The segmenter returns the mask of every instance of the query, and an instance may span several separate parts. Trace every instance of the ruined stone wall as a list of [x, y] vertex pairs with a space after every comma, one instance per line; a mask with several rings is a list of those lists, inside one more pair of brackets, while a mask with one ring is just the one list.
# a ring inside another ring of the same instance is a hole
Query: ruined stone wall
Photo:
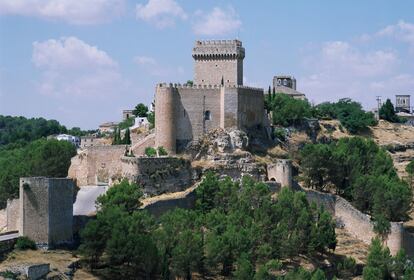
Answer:
[[73, 196], [74, 184], [72, 180], [64, 179], [58, 179], [54, 178], [49, 180], [49, 243], [51, 245], [55, 245], [68, 244], [72, 242], [73, 212]]
[[6, 217], [6, 223], [7, 231], [10, 231], [19, 230], [20, 217], [19, 212], [20, 211], [19, 204], [20, 204], [19, 199], [14, 199], [12, 200], [7, 200]]
[[131, 149], [134, 155], [137, 156], [141, 156], [145, 154], [145, 149], [148, 147], [158, 147], [155, 142], [155, 134], [152, 134], [148, 135], [139, 141], [134, 145], [131, 146]]
[[176, 208], [190, 209], [194, 209], [196, 200], [195, 189], [184, 196], [183, 197], [171, 198], [172, 199], [159, 200], [145, 206], [144, 209], [145, 209], [151, 214], [158, 218], [159, 217], [163, 214]]
[[145, 158], [147, 157], [138, 158], [128, 157], [122, 157], [121, 161], [122, 163], [122, 174], [120, 178], [127, 178], [129, 181], [137, 183], [144, 188], [144, 193], [151, 195], [158, 195], [164, 193], [177, 192], [185, 189], [192, 185], [194, 177], [190, 162], [186, 160], [173, 157]]
[[276, 163], [270, 164], [267, 165], [267, 176], [269, 180], [278, 182], [282, 187], [291, 187], [292, 185], [292, 165], [291, 160], [285, 159], [278, 159]]
[[[369, 216], [361, 212], [355, 208], [347, 201], [341, 197], [330, 194], [326, 194], [311, 190], [306, 190], [306, 194], [309, 201], [314, 202], [318, 205], [322, 206], [334, 216], [338, 225], [344, 228], [355, 237], [370, 245], [371, 239], [375, 237], [375, 234], [373, 230], [373, 224]], [[414, 246], [410, 241], [414, 241], [414, 237], [405, 231], [402, 223], [392, 222], [391, 225], [391, 232], [388, 237], [386, 243], [393, 255], [397, 253], [399, 249], [404, 248], [407, 254], [412, 255], [414, 254], [413, 248]]]
[[100, 183], [109, 184], [111, 183], [111, 174], [120, 173], [120, 159], [124, 154], [126, 149], [126, 145], [115, 145], [111, 146], [101, 146], [91, 147], [86, 150], [82, 151], [71, 160], [71, 165], [68, 172], [68, 177], [74, 179], [78, 186], [92, 185], [96, 185]]

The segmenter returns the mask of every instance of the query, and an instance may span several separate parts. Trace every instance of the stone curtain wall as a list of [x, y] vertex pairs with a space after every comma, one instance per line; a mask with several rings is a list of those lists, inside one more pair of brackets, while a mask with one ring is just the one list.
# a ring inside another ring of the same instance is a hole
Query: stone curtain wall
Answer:
[[163, 214], [176, 208], [190, 209], [194, 209], [195, 205], [196, 199], [195, 189], [182, 197], [172, 198], [171, 199], [159, 200], [145, 206], [144, 209], [146, 210], [157, 218], [161, 216]]
[[189, 161], [183, 159], [172, 157], [147, 158], [145, 157], [138, 158], [128, 157], [122, 157], [121, 161], [122, 163], [122, 175], [120, 178], [126, 178], [131, 182], [135, 182], [142, 186], [146, 194], [153, 195], [158, 195], [164, 193], [176, 192], [181, 191], [189, 187], [193, 182], [196, 176], [192, 169]]
[[243, 129], [253, 128], [259, 125], [263, 126], [264, 108], [264, 98], [263, 89], [259, 89], [247, 87], [238, 87], [238, 113], [239, 111], [238, 120], [238, 126]]
[[12, 231], [19, 230], [20, 219], [19, 210], [20, 212], [19, 203], [20, 205], [19, 199], [15, 199], [11, 200], [7, 200], [6, 216], [6, 221], [7, 231]]
[[[335, 216], [338, 225], [344, 228], [355, 237], [370, 245], [371, 239], [375, 237], [375, 234], [373, 230], [373, 224], [369, 216], [361, 212], [355, 208], [346, 200], [338, 196], [319, 192], [312, 190], [305, 190], [308, 200], [315, 203], [319, 206], [324, 206], [325, 209]], [[414, 254], [414, 237], [409, 233], [404, 230], [402, 223], [392, 222], [391, 225], [391, 232], [388, 237], [386, 243], [393, 255], [397, 253], [399, 249], [404, 248], [407, 254], [412, 255]]]
[[120, 165], [120, 159], [124, 154], [126, 149], [126, 145], [114, 145], [112, 146], [103, 146], [91, 147], [81, 152], [71, 160], [71, 165], [68, 172], [68, 177], [74, 179], [78, 186], [95, 185], [102, 183], [111, 184], [111, 174], [121, 174]]

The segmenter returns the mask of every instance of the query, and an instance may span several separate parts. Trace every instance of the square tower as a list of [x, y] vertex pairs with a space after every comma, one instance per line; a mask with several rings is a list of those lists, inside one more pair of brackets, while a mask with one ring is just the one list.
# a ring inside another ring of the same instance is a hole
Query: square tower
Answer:
[[20, 226], [19, 231], [20, 235], [26, 236], [35, 241], [38, 246], [42, 246], [50, 248], [60, 245], [68, 244], [72, 242], [73, 208], [73, 194], [74, 184], [72, 179], [60, 178], [30, 177], [20, 179]]
[[395, 108], [396, 112], [401, 112], [410, 113], [410, 95], [396, 95], [396, 104]]
[[192, 55], [194, 59], [194, 84], [199, 85], [219, 85], [223, 82], [224, 85], [243, 85], [243, 60], [245, 56], [245, 50], [242, 45], [242, 42], [238, 40], [208, 40], [206, 41], [196, 41], [193, 50]]

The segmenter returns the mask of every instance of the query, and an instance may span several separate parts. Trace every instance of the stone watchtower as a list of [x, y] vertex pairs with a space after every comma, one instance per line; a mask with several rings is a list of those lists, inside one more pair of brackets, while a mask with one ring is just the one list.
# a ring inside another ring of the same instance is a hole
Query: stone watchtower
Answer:
[[238, 40], [209, 40], [207, 41], [196, 41], [193, 49], [192, 56], [194, 59], [194, 84], [199, 85], [220, 85], [223, 81], [223, 85], [243, 85], [243, 60], [245, 56], [245, 50], [242, 45], [242, 42]]
[[74, 183], [71, 179], [61, 178], [29, 177], [31, 178], [20, 178], [20, 219], [19, 234], [26, 236], [36, 242], [38, 246], [52, 248], [61, 245], [72, 243], [73, 207], [73, 195]]

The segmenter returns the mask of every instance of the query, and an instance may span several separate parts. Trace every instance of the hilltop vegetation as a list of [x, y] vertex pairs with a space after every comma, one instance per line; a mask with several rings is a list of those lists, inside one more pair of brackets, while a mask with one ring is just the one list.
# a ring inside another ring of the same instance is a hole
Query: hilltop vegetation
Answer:
[[408, 184], [397, 176], [392, 160], [386, 151], [380, 148], [371, 140], [358, 137], [351, 138], [343, 138], [336, 142], [328, 144], [309, 144], [305, 146], [301, 152], [300, 167], [302, 174], [302, 178], [305, 186], [322, 191], [328, 191], [333, 190], [354, 204], [359, 210], [373, 215], [376, 220], [384, 218], [390, 221], [404, 221], [408, 219], [408, 213], [410, 209], [413, 196], [412, 191]]
[[83, 131], [79, 128], [75, 127], [69, 130], [64, 126], [55, 120], [47, 120], [43, 118], [34, 118], [28, 119], [24, 117], [20, 117], [4, 116], [0, 115], [0, 148], [6, 145], [10, 145], [11, 148], [24, 145], [32, 141], [55, 134], [66, 133], [76, 136], [82, 136], [93, 131]]
[[328, 119], [338, 119], [341, 123], [350, 133], [355, 134], [363, 131], [369, 126], [375, 125], [377, 123], [372, 113], [364, 111], [359, 103], [346, 98], [333, 103], [326, 102], [315, 106], [313, 106], [306, 100], [296, 99], [288, 95], [280, 93], [277, 93], [272, 95], [268, 94], [265, 100], [265, 108], [272, 113], [272, 121], [274, 125], [287, 126], [296, 126], [301, 124], [305, 118]]
[[[171, 276], [191, 279], [193, 274], [197, 273], [202, 276], [213, 275], [233, 276], [239, 279], [277, 279], [271, 274], [282, 268], [281, 260], [304, 254], [309, 256], [322, 253], [335, 248], [336, 243], [335, 226], [331, 216], [325, 211], [309, 204], [303, 193], [297, 193], [285, 188], [274, 202], [271, 198], [268, 187], [262, 183], [257, 183], [245, 176], [240, 184], [228, 178], [221, 180], [209, 172], [197, 190], [197, 207], [193, 210], [176, 209], [163, 215], [158, 222], [139, 208], [138, 198], [142, 194], [139, 187], [125, 181], [111, 188], [110, 192], [98, 199], [101, 209], [97, 214], [97, 219], [88, 223], [82, 234], [82, 243], [80, 250], [86, 262], [92, 267], [106, 266], [113, 272], [124, 273], [123, 277], [130, 275], [137, 277], [170, 279]], [[298, 270], [281, 279], [310, 279], [312, 274], [303, 270]], [[317, 271], [313, 274], [319, 275], [317, 279], [325, 279], [323, 271]]]
[[25, 146], [20, 148], [0, 150], [0, 208], [5, 208], [7, 199], [18, 197], [19, 187], [19, 178], [27, 176], [66, 177], [70, 163], [71, 158], [76, 154], [76, 148], [70, 142], [63, 141], [39, 139]]

